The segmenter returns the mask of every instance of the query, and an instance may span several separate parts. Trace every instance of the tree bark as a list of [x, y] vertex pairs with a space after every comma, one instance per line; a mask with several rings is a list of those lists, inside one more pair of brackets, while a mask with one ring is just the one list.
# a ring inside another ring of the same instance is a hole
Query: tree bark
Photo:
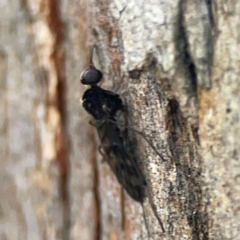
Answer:
[[[90, 239], [238, 239], [240, 226], [240, 171], [239, 156], [240, 142], [239, 105], [240, 100], [239, 61], [239, 42], [240, 4], [233, 0], [228, 2], [195, 0], [167, 1], [102, 0], [96, 1], [60, 1], [41, 0], [37, 2], [24, 0], [16, 2], [2, 1], [0, 48], [1, 148], [0, 215], [0, 239]], [[142, 205], [134, 201], [122, 190], [113, 174], [98, 152], [99, 141], [94, 128], [88, 123], [91, 118], [78, 102], [86, 88], [79, 83], [80, 73], [88, 67], [90, 50], [93, 45], [97, 46], [93, 61], [103, 73], [105, 79], [100, 87], [115, 91], [121, 96], [127, 110], [129, 137], [136, 143], [128, 147], [133, 149], [138, 157], [138, 163], [147, 179], [146, 198]], [[164, 233], [156, 218], [156, 213], [163, 223]], [[153, 148], [160, 152], [160, 157]]]

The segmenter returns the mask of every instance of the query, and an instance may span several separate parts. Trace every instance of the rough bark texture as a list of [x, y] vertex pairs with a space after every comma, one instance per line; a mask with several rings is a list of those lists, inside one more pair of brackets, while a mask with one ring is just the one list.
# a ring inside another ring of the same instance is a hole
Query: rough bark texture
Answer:
[[[1, 156], [0, 185], [0, 239], [12, 240], [19, 239], [82, 239], [86, 240], [103, 239], [240, 239], [240, 166], [239, 151], [240, 121], [239, 117], [240, 85], [239, 74], [240, 65], [239, 44], [240, 1], [181, 0], [177, 1], [155, 0], [118, 0], [80, 1], [32, 0], [12, 1], [2, 0], [0, 22], [0, 96], [1, 100], [0, 141]], [[129, 136], [136, 140], [135, 150], [147, 180], [146, 198], [142, 206], [134, 201], [121, 189], [114, 176], [98, 152], [99, 141], [92, 126], [88, 124], [90, 117], [79, 104], [79, 100], [86, 88], [79, 84], [79, 74], [88, 67], [90, 47], [96, 45], [94, 61], [104, 75], [103, 88], [117, 89], [126, 106], [129, 125]], [[156, 212], [163, 223], [165, 232], [161, 229], [155, 216]], [[165, 161], [156, 153], [146, 139], [161, 153]], [[140, 136], [133, 129], [141, 131], [145, 137]]]

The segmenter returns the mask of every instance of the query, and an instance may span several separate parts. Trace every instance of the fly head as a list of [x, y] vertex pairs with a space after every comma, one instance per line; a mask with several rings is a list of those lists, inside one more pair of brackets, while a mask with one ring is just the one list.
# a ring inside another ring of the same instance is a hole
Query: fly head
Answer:
[[80, 80], [82, 84], [87, 85], [91, 85], [98, 84], [101, 80], [103, 75], [102, 72], [95, 68], [96, 67], [92, 64], [90, 64], [90, 68], [82, 72], [81, 77], [80, 75]]

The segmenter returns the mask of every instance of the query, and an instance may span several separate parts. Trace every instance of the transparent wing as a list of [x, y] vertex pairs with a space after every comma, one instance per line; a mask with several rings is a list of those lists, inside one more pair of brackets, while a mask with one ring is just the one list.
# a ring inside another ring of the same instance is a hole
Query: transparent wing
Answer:
[[107, 158], [106, 160], [114, 173], [118, 181], [133, 199], [139, 202], [142, 202], [144, 197], [144, 190], [146, 183], [144, 176], [134, 156], [131, 155], [124, 146], [122, 137], [121, 132], [115, 123], [107, 121], [101, 123], [96, 125], [96, 126], [101, 142], [101, 147], [103, 148]]

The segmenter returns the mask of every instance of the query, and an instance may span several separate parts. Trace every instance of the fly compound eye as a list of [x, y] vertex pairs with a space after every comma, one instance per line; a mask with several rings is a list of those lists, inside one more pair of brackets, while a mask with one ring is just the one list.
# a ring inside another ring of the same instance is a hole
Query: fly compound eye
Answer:
[[80, 79], [82, 84], [89, 85], [96, 84], [100, 82], [102, 78], [102, 73], [98, 70], [95, 68], [91, 68], [86, 70], [81, 74]]

